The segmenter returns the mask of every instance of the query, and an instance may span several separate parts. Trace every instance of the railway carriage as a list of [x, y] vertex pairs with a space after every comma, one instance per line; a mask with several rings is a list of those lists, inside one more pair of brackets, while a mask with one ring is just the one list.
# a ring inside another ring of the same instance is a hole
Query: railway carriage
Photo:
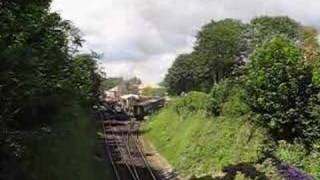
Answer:
[[156, 111], [163, 107], [165, 103], [165, 100], [162, 98], [154, 98], [152, 99], [151, 99], [137, 103], [133, 105], [133, 116], [138, 119], [143, 119], [144, 117], [145, 116], [151, 114]]

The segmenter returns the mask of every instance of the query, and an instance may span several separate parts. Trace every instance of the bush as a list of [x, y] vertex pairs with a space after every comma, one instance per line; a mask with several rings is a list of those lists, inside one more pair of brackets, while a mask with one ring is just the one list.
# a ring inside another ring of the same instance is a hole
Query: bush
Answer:
[[[194, 112], [183, 111], [178, 114], [175, 109], [176, 101], [182, 102], [185, 98], [189, 99], [191, 97], [183, 97], [183, 98], [175, 100], [157, 114], [156, 114], [145, 124], [146, 132], [146, 136], [150, 139], [157, 149], [169, 162], [174, 168], [184, 175], [188, 175], [192, 174], [197, 175], [210, 174], [214, 173], [215, 175], [220, 174], [225, 167], [243, 162], [255, 162], [261, 158], [262, 147], [266, 136], [263, 129], [254, 129], [249, 122], [246, 121], [246, 116], [234, 118], [230, 117], [209, 117], [201, 110]], [[204, 93], [197, 94], [200, 98], [205, 98]], [[203, 99], [192, 103], [203, 103]]]
[[210, 103], [211, 107], [210, 107], [212, 112], [214, 116], [225, 115], [238, 116], [246, 114], [249, 110], [243, 99], [244, 99], [244, 91], [242, 87], [237, 83], [231, 80], [226, 79], [213, 87], [210, 94]]
[[283, 161], [303, 170], [309, 174], [317, 178], [318, 179], [320, 179], [320, 145], [319, 143], [315, 143], [312, 148], [311, 152], [307, 152], [303, 145], [298, 143], [290, 144], [284, 141], [280, 141], [278, 146], [274, 154], [278, 158]]
[[21, 142], [23, 145], [23, 155], [19, 163], [27, 180], [89, 180], [106, 179], [111, 178], [111, 167], [107, 166], [105, 162], [101, 158], [103, 153], [103, 147], [97, 147], [96, 127], [94, 123], [92, 123], [93, 118], [92, 113], [88, 110], [86, 106], [81, 106], [82, 102], [75, 101], [64, 105], [64, 110], [57, 112], [56, 122], [53, 126], [40, 128], [42, 130], [32, 134], [26, 134]]
[[213, 87], [210, 94], [210, 98], [212, 109], [213, 114], [217, 116], [220, 115], [222, 108], [223, 103], [226, 101], [230, 94], [232, 88], [232, 84], [230, 80], [225, 80], [214, 86]]
[[194, 92], [189, 92], [189, 93], [184, 96], [186, 97], [176, 99], [176, 100], [169, 105], [179, 114], [183, 114], [184, 112], [189, 113], [200, 111], [207, 112], [210, 106], [209, 96], [205, 93], [199, 92], [192, 91]]
[[267, 128], [274, 139], [286, 139], [288, 140], [299, 139], [309, 143], [320, 137], [320, 124], [316, 117], [318, 111], [314, 108], [314, 104], [318, 104], [318, 99], [316, 95], [319, 91], [312, 85], [312, 75], [311, 68], [302, 62], [302, 55], [300, 49], [296, 47], [293, 43], [286, 39], [281, 37], [276, 37], [257, 50], [251, 57], [246, 72], [245, 80], [246, 100], [251, 109], [256, 114], [255, 122]]
[[226, 116], [231, 116], [236, 117], [244, 115], [248, 113], [249, 112], [249, 108], [248, 106], [243, 99], [244, 99], [244, 90], [241, 88], [237, 87], [233, 89], [231, 94], [230, 95], [227, 99], [225, 103], [220, 106], [222, 106], [221, 111], [221, 115]]

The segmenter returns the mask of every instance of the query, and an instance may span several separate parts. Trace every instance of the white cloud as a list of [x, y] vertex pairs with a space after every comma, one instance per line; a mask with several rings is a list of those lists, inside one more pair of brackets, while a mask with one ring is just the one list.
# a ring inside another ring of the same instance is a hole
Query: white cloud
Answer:
[[304, 24], [320, 27], [320, 1], [316, 0], [93, 0], [89, 1], [83, 0], [53, 0], [52, 9], [61, 13], [64, 18], [73, 21], [76, 26], [80, 28], [83, 33], [86, 40], [85, 48], [94, 50], [104, 54], [104, 57], [101, 63], [105, 68], [108, 74], [112, 76], [127, 76], [125, 77], [138, 76], [148, 82], [159, 82], [163, 77], [167, 69], [171, 65], [174, 58], [177, 54], [190, 51], [194, 40], [194, 36], [201, 26], [208, 22], [212, 19], [217, 20], [225, 18], [235, 18], [248, 21], [253, 17], [261, 15], [287, 15], [299, 21]]

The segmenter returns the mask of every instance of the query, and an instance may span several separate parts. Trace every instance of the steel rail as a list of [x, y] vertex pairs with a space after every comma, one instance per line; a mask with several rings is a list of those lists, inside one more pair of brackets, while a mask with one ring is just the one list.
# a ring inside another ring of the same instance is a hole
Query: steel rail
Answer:
[[[131, 176], [134, 180], [140, 180], [140, 178], [138, 177], [136, 177], [136, 175], [131, 168], [131, 167], [128, 163], [126, 158], [125, 160], [125, 154], [122, 148], [121, 147], [120, 141], [121, 143], [122, 141], [120, 137], [119, 139], [115, 132], [115, 128], [111, 125], [110, 124], [110, 129], [109, 127], [111, 134], [119, 141], [116, 141], [118, 145], [117, 146], [122, 157], [126, 167], [127, 167], [128, 170]], [[132, 159], [131, 157], [130, 159]]]
[[[145, 165], [148, 170], [148, 171], [151, 176], [153, 180], [157, 180], [156, 176], [155, 175], [152, 170], [151, 166], [150, 165], [146, 159], [146, 158], [141, 147], [142, 147], [142, 145], [139, 140], [139, 135], [140, 134], [136, 133], [136, 137], [134, 136], [132, 136], [134, 140], [134, 143], [139, 152], [140, 155]], [[137, 124], [138, 126], [136, 130], [138, 131], [136, 132], [139, 132], [140, 126], [141, 125]], [[131, 128], [133, 127], [131, 126], [130, 126]], [[131, 121], [130, 123], [132, 123]]]
[[107, 148], [107, 153], [111, 162], [113, 170], [114, 170], [115, 175], [117, 179], [117, 180], [121, 180], [119, 175], [118, 170], [116, 166], [113, 158], [110, 152], [111, 152], [107, 141], [107, 139], [105, 127], [103, 122], [104, 137], [105, 135], [104, 139], [105, 145]]
[[[123, 130], [122, 133], [123, 137], [127, 137], [127, 139], [125, 140], [126, 144], [125, 142], [126, 146], [126, 149], [130, 158], [133, 163], [134, 161], [134, 160], [131, 153], [130, 148], [129, 138], [131, 134], [130, 131], [131, 131], [130, 127], [131, 126], [127, 127], [126, 132], [127, 130], [127, 134], [123, 133], [125, 132]], [[136, 168], [133, 164], [133, 170], [135, 174], [137, 179], [139, 180], [140, 179]]]
[[110, 159], [113, 170], [117, 180], [121, 180], [119, 175], [118, 170], [117, 168], [114, 160], [111, 153], [111, 149], [109, 148], [106, 132], [104, 117], [104, 115], [102, 115], [103, 120], [102, 124], [104, 139], [104, 146], [106, 149], [108, 156], [109, 160]]

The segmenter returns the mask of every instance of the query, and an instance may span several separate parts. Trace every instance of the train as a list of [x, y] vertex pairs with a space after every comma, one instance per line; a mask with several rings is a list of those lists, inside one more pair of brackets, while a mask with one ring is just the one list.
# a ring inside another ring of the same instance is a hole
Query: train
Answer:
[[107, 107], [109, 113], [108, 116], [111, 117], [119, 117], [121, 119], [127, 119], [124, 117], [130, 118], [134, 118], [138, 120], [143, 120], [145, 116], [147, 116], [153, 113], [161, 108], [165, 106], [166, 101], [165, 98], [159, 97], [154, 97], [142, 96], [134, 94], [125, 94], [127, 95], [117, 96], [111, 96], [105, 95], [103, 99], [104, 103], [104, 106]]
[[163, 98], [155, 98], [151, 99], [137, 103], [133, 106], [133, 116], [137, 119], [142, 119], [146, 116], [153, 113], [163, 107], [164, 107], [165, 103], [165, 99]]
[[121, 96], [120, 100], [120, 104], [123, 110], [131, 117], [133, 117], [139, 120], [143, 119], [145, 116], [149, 115], [163, 107], [164, 107], [165, 103], [165, 99], [161, 97], [152, 97], [140, 96], [132, 94], [130, 95], [131, 94], [127, 95]]

